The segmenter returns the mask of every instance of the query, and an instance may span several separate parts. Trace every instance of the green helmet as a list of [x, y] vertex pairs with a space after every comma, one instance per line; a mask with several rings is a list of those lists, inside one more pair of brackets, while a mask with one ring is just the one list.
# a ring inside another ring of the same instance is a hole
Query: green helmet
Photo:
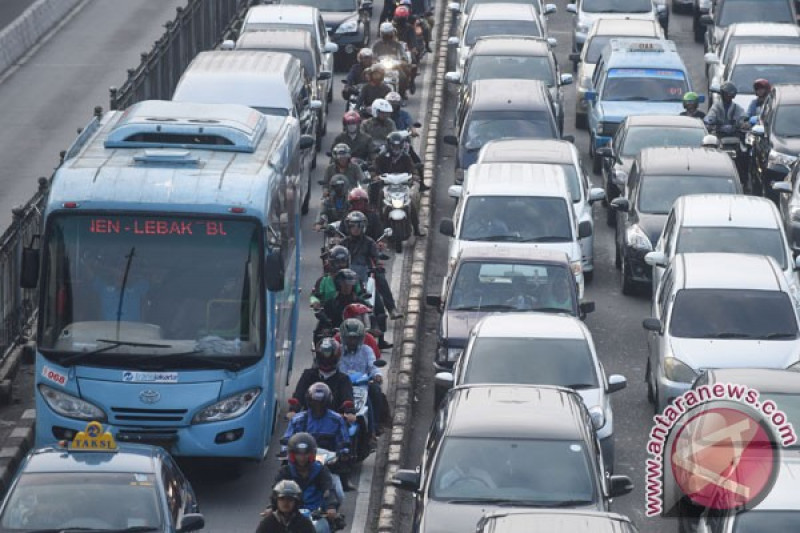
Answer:
[[683, 98], [683, 102], [685, 103], [689, 103], [698, 104], [699, 102], [699, 97], [696, 92], [690, 91], [684, 94]]

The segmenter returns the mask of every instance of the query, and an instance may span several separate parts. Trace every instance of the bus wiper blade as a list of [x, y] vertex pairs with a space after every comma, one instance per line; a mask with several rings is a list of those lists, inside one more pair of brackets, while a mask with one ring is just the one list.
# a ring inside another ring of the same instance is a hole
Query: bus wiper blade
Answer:
[[780, 339], [793, 339], [797, 337], [796, 333], [780, 332], [774, 332], [758, 337], [761, 339], [771, 340]]
[[102, 343], [107, 343], [110, 345], [86, 352], [76, 353], [63, 358], [59, 363], [65, 366], [76, 363], [97, 354], [103, 353], [122, 346], [148, 348], [171, 348], [171, 345], [165, 344], [146, 343], [133, 341], [102, 339], [96, 339], [95, 342]]
[[155, 362], [176, 359], [194, 362], [209, 363], [231, 370], [238, 370], [244, 366], [244, 363], [236, 359], [248, 358], [248, 356], [223, 357], [219, 357], [212, 355], [204, 355], [203, 350], [194, 350], [183, 352], [175, 352], [163, 354], [148, 354], [136, 356], [135, 362]]
[[720, 332], [715, 334], [709, 335], [710, 338], [725, 339], [743, 339], [752, 338], [752, 336], [748, 334], [744, 333], [736, 332]]

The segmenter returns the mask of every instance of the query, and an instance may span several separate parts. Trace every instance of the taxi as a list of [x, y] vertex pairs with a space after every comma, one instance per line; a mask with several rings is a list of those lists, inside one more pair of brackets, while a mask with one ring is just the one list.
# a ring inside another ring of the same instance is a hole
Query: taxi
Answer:
[[24, 459], [0, 507], [0, 531], [86, 531], [123, 532], [128, 531], [173, 533], [201, 530], [205, 525], [192, 487], [170, 455], [163, 448], [136, 444], [118, 444], [99, 422], [90, 422], [83, 431], [77, 433], [71, 442], [63, 441], [57, 446], [41, 448], [31, 451]]

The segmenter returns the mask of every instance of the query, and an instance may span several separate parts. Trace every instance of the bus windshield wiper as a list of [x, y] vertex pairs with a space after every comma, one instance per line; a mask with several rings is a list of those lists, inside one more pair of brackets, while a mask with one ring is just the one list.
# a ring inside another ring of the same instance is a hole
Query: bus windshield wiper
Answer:
[[160, 344], [121, 340], [103, 339], [96, 339], [95, 342], [102, 343], [107, 343], [110, 345], [86, 352], [74, 353], [62, 359], [59, 363], [65, 366], [76, 363], [84, 359], [89, 358], [95, 355], [109, 351], [122, 346], [145, 348], [172, 348], [172, 345], [166, 344]]
[[797, 333], [781, 332], [773, 332], [757, 337], [760, 339], [772, 340], [779, 339], [793, 339], [797, 337]]
[[721, 332], [715, 333], [707, 336], [711, 338], [724, 339], [743, 339], [752, 338], [752, 336], [748, 334], [739, 332]]
[[156, 362], [175, 359], [194, 362], [209, 363], [230, 370], [238, 370], [244, 366], [242, 359], [248, 359], [253, 356], [237, 356], [221, 357], [213, 355], [204, 355], [204, 350], [193, 350], [184, 352], [174, 352], [162, 354], [149, 354], [137, 355], [134, 362]]

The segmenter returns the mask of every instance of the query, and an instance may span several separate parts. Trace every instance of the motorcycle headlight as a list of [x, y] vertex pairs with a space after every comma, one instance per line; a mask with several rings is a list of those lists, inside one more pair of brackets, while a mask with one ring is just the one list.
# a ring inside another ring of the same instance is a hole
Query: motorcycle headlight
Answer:
[[58, 414], [62, 416], [75, 419], [91, 421], [91, 420], [106, 421], [106, 415], [103, 410], [91, 403], [66, 393], [57, 390], [45, 385], [41, 384], [37, 387], [41, 395], [50, 408]]
[[638, 225], [632, 225], [626, 232], [627, 243], [634, 249], [645, 251], [652, 251], [653, 247], [648, 237]]
[[782, 153], [774, 150], [770, 150], [768, 157], [768, 167], [784, 167], [788, 168], [797, 160], [797, 156]]
[[228, 397], [218, 402], [208, 406], [199, 411], [192, 419], [192, 423], [203, 423], [218, 422], [235, 418], [242, 415], [253, 405], [260, 394], [261, 390], [258, 388], [254, 388]]
[[396, 60], [389, 58], [385, 58], [381, 59], [380, 63], [384, 68], [386, 70], [392, 70], [396, 68], [398, 63]]
[[697, 378], [697, 373], [690, 367], [678, 359], [673, 357], [666, 357], [664, 360], [664, 369], [665, 377], [671, 381], [686, 383], [691, 383]]
[[391, 205], [392, 203], [392, 208], [397, 209], [401, 209], [404, 207], [404, 203], [403, 199], [397, 198], [393, 199], [392, 198]]
[[337, 34], [342, 34], [353, 33], [357, 32], [358, 26], [358, 19], [354, 18], [345, 21], [339, 25], [335, 32]]

